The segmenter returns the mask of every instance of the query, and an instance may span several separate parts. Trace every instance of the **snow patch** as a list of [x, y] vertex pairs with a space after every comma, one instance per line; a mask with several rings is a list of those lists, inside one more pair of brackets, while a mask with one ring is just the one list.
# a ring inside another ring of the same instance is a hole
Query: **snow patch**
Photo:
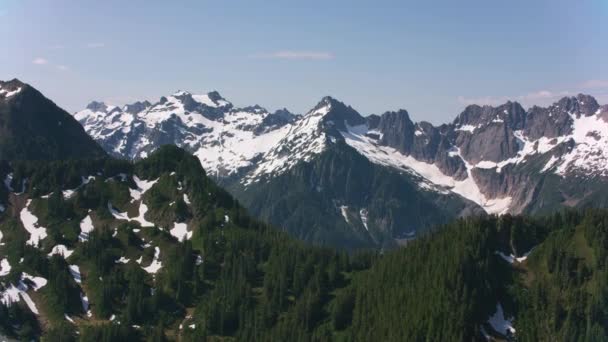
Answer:
[[561, 162], [555, 171], [557, 175], [565, 176], [571, 170], [575, 170], [581, 172], [586, 175], [597, 175], [608, 176], [608, 168], [605, 167], [608, 162], [608, 129], [608, 124], [598, 114], [590, 116], [578, 115], [569, 113], [573, 121], [572, 130], [572, 134], [566, 138], [572, 139], [575, 143], [574, 148], [568, 153], [561, 157]]
[[0, 277], [5, 276], [9, 274], [11, 270], [11, 266], [8, 260], [8, 259], [5, 258], [0, 261]]
[[20, 214], [20, 218], [23, 225], [30, 235], [30, 237], [26, 243], [35, 247], [39, 245], [40, 241], [47, 237], [46, 228], [38, 225], [38, 218], [34, 214], [30, 212], [28, 208], [30, 205], [32, 200], [30, 198], [27, 202], [25, 207], [21, 210]]
[[170, 230], [170, 234], [175, 237], [176, 237], [178, 241], [187, 240], [191, 239], [193, 233], [188, 231], [187, 228], [187, 224], [185, 223], [174, 223], [174, 227]]
[[546, 153], [556, 147], [563, 142], [567, 140], [567, 137], [562, 137], [552, 138], [542, 137], [536, 140], [532, 141], [525, 137], [522, 131], [515, 131], [514, 136], [519, 140], [520, 149], [516, 156], [498, 162], [488, 161], [481, 161], [474, 165], [475, 168], [488, 169], [492, 169], [496, 168], [496, 172], [500, 173], [503, 167], [510, 164], [514, 164], [516, 165], [525, 162], [526, 158], [533, 155]]
[[488, 322], [492, 327], [496, 331], [505, 336], [509, 334], [515, 334], [516, 330], [513, 325], [512, 319], [508, 319], [504, 317], [503, 308], [499, 302], [496, 307], [496, 312], [490, 317]]
[[82, 282], [81, 274], [80, 271], [79, 266], [75, 265], [69, 265], [69, 271], [76, 283], [81, 284]]
[[108, 202], [108, 209], [114, 218], [121, 220], [130, 220], [126, 212], [120, 212], [115, 208], [112, 206], [111, 202]]
[[59, 255], [66, 259], [74, 252], [73, 250], [69, 250], [65, 245], [61, 244], [54, 246], [48, 256]]
[[87, 215], [80, 223], [80, 229], [81, 231], [79, 235], [79, 241], [87, 241], [89, 237], [90, 234], [94, 229], [93, 223], [90, 215]]
[[366, 209], [361, 209], [359, 212], [361, 221], [367, 231], [369, 231], [368, 222], [368, 210]]
[[458, 127], [454, 130], [461, 131], [472, 133], [479, 127], [471, 125], [462, 125]]
[[6, 89], [1, 89], [0, 87], [0, 95], [4, 95], [5, 98], [7, 98], [15, 95], [21, 92], [22, 88], [20, 87], [17, 88], [17, 89], [10, 91]]
[[504, 260], [511, 264], [516, 263], [514, 262], [520, 263], [525, 261], [533, 250], [533, 247], [531, 250], [520, 257], [517, 257], [513, 254], [507, 255], [500, 251], [496, 251], [493, 253], [499, 256]]
[[92, 313], [89, 309], [89, 300], [87, 296], [83, 293], [81, 291], [80, 296], [81, 302], [83, 310], [84, 311], [85, 311], [88, 318], [92, 317]]
[[142, 180], [138, 177], [134, 175], [133, 179], [137, 187], [137, 189], [133, 189], [129, 188], [129, 191], [132, 198], [131, 202], [135, 201], [140, 200], [142, 196], [158, 182], [158, 179], [147, 181], [149, 180]]
[[119, 263], [126, 264], [131, 260], [127, 258], [126, 258], [123, 256], [122, 256], [114, 263]]
[[131, 220], [139, 222], [139, 224], [143, 227], [151, 227], [155, 226], [155, 224], [146, 220], [145, 215], [148, 210], [148, 209], [147, 205], [143, 203], [143, 200], [140, 204], [139, 209], [139, 216], [132, 218], [131, 219]]
[[348, 217], [348, 206], [343, 206], [345, 205], [341, 206], [340, 207], [341, 213], [347, 223], [350, 224], [350, 221]]
[[[417, 174], [430, 182], [439, 193], [447, 189], [464, 197], [480, 205], [487, 212], [491, 214], [503, 214], [508, 211], [512, 198], [508, 197], [493, 199], [487, 199], [475, 182], [471, 173], [472, 166], [462, 158], [467, 168], [468, 175], [466, 179], [462, 180], [457, 180], [452, 177], [445, 175], [436, 165], [420, 161], [410, 156], [403, 155], [397, 150], [387, 146], [381, 146], [360, 132], [365, 132], [366, 127], [363, 126], [349, 127], [348, 132], [341, 132], [345, 139], [346, 143], [354, 148], [360, 153], [374, 163], [398, 169], [411, 173]], [[429, 188], [429, 183], [421, 183], [420, 186], [424, 188]], [[459, 149], [455, 148], [454, 155], [460, 156]]]
[[80, 188], [90, 183], [90, 181], [94, 180], [96, 176], [90, 176], [86, 177], [86, 178], [81, 176], [81, 183], [77, 188], [73, 189], [63, 190], [62, 192], [64, 199], [69, 199], [73, 197], [77, 192]]
[[162, 263], [159, 260], [160, 253], [160, 249], [159, 247], [155, 247], [155, 251], [154, 255], [153, 260], [149, 266], [143, 268], [147, 273], [153, 274], [157, 273], [160, 268], [162, 267]]
[[39, 312], [35, 304], [27, 292], [28, 290], [32, 289], [36, 292], [47, 284], [47, 280], [41, 277], [31, 276], [24, 272], [22, 272], [21, 278], [16, 286], [12, 284], [6, 287], [4, 291], [0, 293], [0, 301], [5, 305], [9, 306], [17, 302], [22, 298], [32, 313], [39, 315]]

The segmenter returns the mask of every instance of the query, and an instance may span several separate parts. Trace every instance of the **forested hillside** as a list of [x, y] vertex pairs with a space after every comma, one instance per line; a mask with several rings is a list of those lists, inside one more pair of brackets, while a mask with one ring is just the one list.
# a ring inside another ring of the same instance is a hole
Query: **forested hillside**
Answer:
[[284, 234], [250, 218], [235, 200], [206, 177], [197, 159], [178, 148], [167, 146], [149, 158], [135, 164], [114, 160], [55, 162], [15, 162], [2, 168], [5, 183], [1, 195], [4, 212], [1, 219], [0, 326], [4, 334], [26, 340], [40, 336], [47, 341], [94, 340], [170, 340], [199, 341], [205, 336], [231, 336], [242, 339], [300, 332], [305, 336], [324, 318], [323, 309], [330, 299], [329, 289], [345, 286], [344, 274], [351, 268], [349, 257], [334, 251], [307, 247]]
[[135, 164], [109, 159], [60, 162], [16, 162], [1, 165], [0, 175], [5, 181], [0, 191], [2, 213], [0, 221], [0, 334], [23, 340], [40, 339], [48, 341], [199, 341], [203, 340], [350, 341], [464, 341], [490, 339], [547, 340], [606, 340], [606, 268], [608, 211], [568, 212], [540, 218], [504, 216], [458, 220], [407, 243], [407, 247], [383, 253], [363, 252], [351, 254], [309, 246], [250, 217], [232, 197], [206, 177], [197, 159], [178, 148], [167, 146]]
[[455, 194], [443, 194], [439, 197], [435, 192], [418, 192], [420, 179], [410, 174], [373, 164], [344, 143], [336, 143], [309, 163], [301, 163], [284, 173], [273, 177], [271, 181], [255, 183], [243, 189], [233, 185], [229, 188], [255, 216], [265, 221], [287, 229], [294, 237], [312, 244], [349, 249], [371, 247], [392, 249], [397, 246], [397, 241], [423, 234], [435, 225], [446, 223], [459, 216], [479, 215], [485, 212], [480, 207]]

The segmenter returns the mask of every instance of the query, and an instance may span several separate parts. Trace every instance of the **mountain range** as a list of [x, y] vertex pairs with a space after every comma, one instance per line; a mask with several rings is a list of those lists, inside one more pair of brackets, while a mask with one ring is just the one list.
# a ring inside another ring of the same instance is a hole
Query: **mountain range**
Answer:
[[[269, 126], [288, 127], [288, 132], [265, 153], [284, 159], [274, 172], [254, 172], [265, 160], [264, 154], [244, 168], [222, 177], [212, 170], [213, 177], [240, 190], [240, 201], [216, 184], [201, 165], [201, 158], [167, 143], [134, 162], [109, 156], [79, 127], [77, 122], [32, 88], [27, 98], [18, 96], [27, 85], [15, 80], [12, 87], [3, 85], [1, 121], [7, 122], [26, 113], [20, 125], [6, 125], [3, 146], [29, 145], [17, 155], [3, 154], [0, 163], [0, 299], [0, 339], [54, 341], [208, 341], [212, 340], [377, 341], [514, 341], [608, 340], [607, 324], [608, 210], [571, 210], [531, 216], [482, 215], [496, 208], [469, 200], [456, 185], [431, 182], [416, 162], [439, 168], [440, 163], [415, 159], [424, 153], [410, 142], [400, 143], [402, 127], [413, 127], [413, 139], [435, 131], [439, 137], [457, 135], [427, 150], [427, 156], [445, 153], [464, 162], [448, 166], [457, 182], [477, 182], [477, 172], [522, 173], [540, 181], [543, 189], [589, 195], [588, 204], [554, 202], [556, 207], [601, 205], [603, 177], [599, 153], [585, 154], [585, 150], [601, 145], [604, 109], [594, 106], [568, 112], [568, 121], [553, 128], [533, 128], [532, 110], [523, 111], [512, 131], [518, 142], [540, 131], [557, 135], [541, 148], [542, 135], [532, 147], [520, 146], [512, 161], [496, 160], [494, 170], [485, 168], [490, 148], [471, 143], [475, 134], [499, 123], [499, 119], [479, 120], [489, 112], [507, 114], [509, 109], [484, 109], [460, 115], [454, 124], [437, 127], [399, 122], [405, 112], [365, 117], [329, 97], [304, 116], [278, 114], [289, 122]], [[387, 245], [396, 238], [380, 234], [376, 219], [384, 215], [386, 223], [452, 220], [421, 236], [406, 235], [407, 247], [388, 251], [360, 250], [353, 253], [308, 245], [249, 215], [242, 203], [271, 217], [295, 217], [317, 229], [289, 230], [290, 233], [320, 243], [349, 247]], [[330, 230], [337, 198], [342, 201], [335, 216], [347, 223]], [[487, 152], [477, 161], [469, 160], [465, 151], [479, 148]], [[319, 141], [319, 150], [301, 150], [303, 139]], [[77, 149], [63, 157], [66, 136]], [[589, 104], [589, 97], [565, 99], [577, 105]], [[533, 201], [551, 204], [543, 191]], [[396, 156], [408, 163], [397, 167], [390, 158]], [[36, 131], [41, 124], [32, 121], [47, 122], [48, 132]], [[455, 215], [483, 214], [454, 220]], [[443, 146], [453, 140], [459, 147]]]
[[203, 95], [179, 91], [154, 103], [144, 101], [120, 107], [94, 102], [74, 115], [84, 128], [108, 153], [121, 158], [141, 159], [163, 144], [175, 144], [194, 154], [211, 177], [229, 189], [253, 214], [278, 226], [307, 241], [341, 247], [386, 247], [402, 243], [436, 225], [459, 217], [482, 214], [548, 213], [563, 207], [608, 206], [606, 164], [608, 160], [608, 106], [600, 106], [592, 96], [580, 94], [574, 97], [565, 97], [548, 107], [535, 106], [526, 110], [518, 102], [508, 102], [497, 107], [470, 105], [450, 123], [437, 126], [427, 122], [413, 122], [406, 110], [364, 116], [351, 107], [331, 97], [325, 97], [306, 114], [296, 115], [284, 109], [272, 113], [257, 105], [238, 109], [216, 91]]

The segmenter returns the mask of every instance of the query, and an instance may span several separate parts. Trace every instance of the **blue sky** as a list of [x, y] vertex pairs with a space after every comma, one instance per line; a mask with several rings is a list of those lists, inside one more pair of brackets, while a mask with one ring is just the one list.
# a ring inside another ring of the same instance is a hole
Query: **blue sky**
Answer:
[[284, 107], [299, 113], [309, 110], [323, 95], [332, 95], [366, 114], [406, 108], [414, 119], [438, 123], [452, 120], [468, 103], [497, 104], [512, 98], [526, 105], [550, 103], [560, 96], [585, 92], [595, 96], [603, 103], [608, 103], [608, 0], [414, 1], [284, 1], [271, 0], [225, 1], [170, 1], [0, 0], [0, 31], [3, 51], [0, 55], [0, 79], [19, 78], [33, 85], [70, 112], [80, 109], [91, 100], [97, 99], [117, 104], [143, 99], [156, 100], [179, 89], [200, 92], [215, 90], [237, 105], [259, 104], [271, 110]]

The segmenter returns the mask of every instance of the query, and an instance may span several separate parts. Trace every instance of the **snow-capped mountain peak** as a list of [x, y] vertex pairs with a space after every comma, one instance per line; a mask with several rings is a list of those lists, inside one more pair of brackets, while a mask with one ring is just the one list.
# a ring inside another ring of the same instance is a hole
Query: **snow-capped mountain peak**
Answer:
[[528, 192], [533, 186], [520, 186], [520, 182], [528, 182], [540, 175], [552, 174], [559, 177], [574, 174], [590, 177], [608, 177], [608, 121], [608, 106], [601, 107], [593, 97], [581, 94], [561, 99], [549, 107], [535, 107], [525, 110], [519, 103], [510, 101], [496, 107], [470, 105], [451, 123], [436, 127], [426, 122], [414, 123], [405, 110], [364, 117], [351, 107], [329, 96], [324, 97], [306, 114], [297, 116], [284, 109], [271, 113], [259, 105], [237, 108], [215, 91], [201, 96], [180, 90], [154, 104], [140, 102], [121, 108], [108, 106], [102, 103], [94, 103], [75, 115], [90, 134], [116, 154], [133, 158], [142, 158], [161, 144], [172, 143], [184, 147], [196, 155], [209, 173], [221, 178], [233, 177], [245, 186], [284, 173], [300, 163], [310, 161], [327, 150], [330, 145], [343, 141], [374, 163], [404, 171], [417, 177], [421, 191], [458, 194], [478, 204], [489, 212], [518, 212], [530, 204], [535, 195]]
[[285, 126], [292, 123], [295, 116], [287, 111], [272, 114], [259, 105], [236, 108], [216, 91], [200, 95], [181, 90], [167, 96], [161, 97], [159, 101], [154, 103], [143, 101], [119, 107], [107, 105], [102, 102], [93, 102], [84, 110], [74, 115], [91, 135], [109, 151], [117, 155], [133, 159], [142, 158], [162, 144], [172, 143], [185, 148], [197, 155], [210, 174], [228, 176], [243, 168], [249, 167], [253, 159], [265, 153], [286, 131]]
[[304, 117], [313, 116], [324, 116], [330, 112], [332, 108], [338, 101], [328, 96], [325, 96], [310, 110], [304, 115]]

